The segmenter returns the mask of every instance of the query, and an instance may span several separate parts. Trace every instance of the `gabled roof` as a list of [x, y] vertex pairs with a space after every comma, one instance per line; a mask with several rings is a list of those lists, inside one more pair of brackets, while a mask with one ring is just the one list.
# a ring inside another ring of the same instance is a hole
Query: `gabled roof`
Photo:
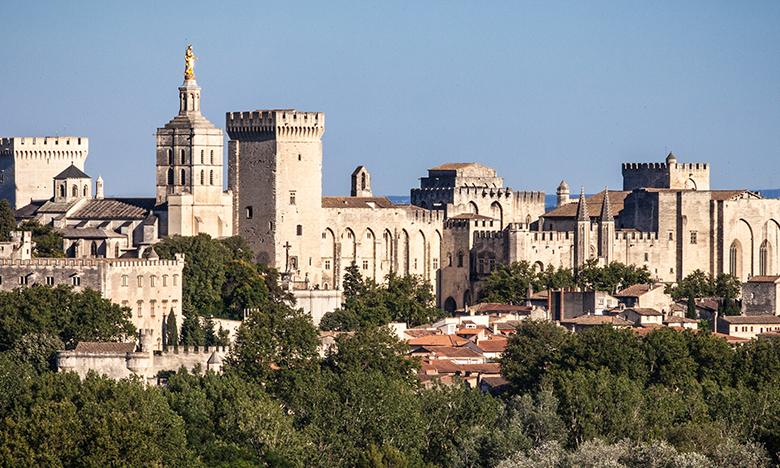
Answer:
[[652, 308], [627, 308], [624, 312], [632, 311], [639, 315], [644, 316], [662, 316], [662, 313]]
[[155, 204], [155, 198], [105, 198], [103, 199], [92, 199], [88, 200], [71, 215], [70, 218], [79, 219], [132, 219], [143, 220], [147, 218]]
[[120, 354], [134, 352], [135, 350], [135, 343], [109, 342], [78, 342], [74, 351], [78, 353], [103, 354], [113, 354], [117, 353]]
[[[546, 218], [574, 218], [577, 216], [578, 202], [574, 201], [552, 210], [542, 215]], [[609, 190], [609, 198], [610, 210], [613, 215], [617, 215], [623, 210], [625, 198], [632, 192], [628, 191], [615, 191]], [[587, 206], [587, 210], [591, 217], [599, 217], [603, 203], [604, 191], [590, 197], [586, 197]]]
[[532, 309], [530, 306], [498, 303], [479, 303], [469, 307], [469, 310], [478, 313], [520, 313], [526, 315], [530, 313]]
[[455, 335], [428, 335], [412, 338], [406, 342], [411, 346], [423, 346], [427, 347], [434, 346], [450, 346], [459, 347], [468, 343], [468, 340]]
[[639, 297], [652, 290], [656, 289], [656, 287], [650, 285], [644, 284], [639, 284], [633, 285], [623, 289], [614, 295], [614, 297]]
[[426, 353], [431, 356], [439, 356], [451, 358], [482, 358], [483, 356], [475, 351], [465, 347], [441, 346], [423, 346], [414, 354]]
[[476, 345], [482, 352], [495, 353], [503, 352], [506, 348], [508, 343], [508, 339], [493, 339], [489, 340], [483, 340], [479, 341]]
[[747, 325], [752, 324], [780, 324], [780, 316], [770, 315], [757, 315], [753, 316], [723, 316], [718, 319], [729, 324], [743, 324]]
[[91, 178], [88, 175], [76, 167], [75, 165], [71, 164], [70, 166], [54, 177], [54, 180], [59, 180], [77, 178], [81, 179], [86, 178]]
[[617, 316], [603, 315], [583, 315], [571, 319], [561, 320], [560, 323], [565, 325], [595, 326], [600, 325], [610, 325], [632, 327], [633, 323]]

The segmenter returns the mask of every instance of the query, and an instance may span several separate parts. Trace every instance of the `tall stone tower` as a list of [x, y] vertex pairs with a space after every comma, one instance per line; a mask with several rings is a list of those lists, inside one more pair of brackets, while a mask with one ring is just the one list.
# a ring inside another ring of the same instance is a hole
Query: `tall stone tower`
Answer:
[[201, 89], [196, 82], [194, 72], [194, 55], [189, 45], [185, 54], [184, 82], [179, 89], [179, 114], [157, 131], [156, 140], [157, 149], [156, 178], [156, 201], [158, 205], [167, 203], [167, 235], [195, 235], [205, 232], [213, 237], [232, 236], [232, 195], [223, 191], [223, 132], [201, 114], [200, 99]]
[[605, 264], [609, 264], [613, 259], [613, 252], [615, 229], [614, 217], [611, 209], [609, 197], [609, 190], [605, 187], [599, 222], [599, 249], [598, 256], [604, 259]]
[[277, 268], [295, 281], [320, 283], [321, 265], [320, 244], [323, 235], [322, 184], [322, 138], [325, 123], [323, 113], [288, 110], [262, 110], [250, 112], [228, 112], [226, 118], [226, 127], [230, 140], [228, 144], [229, 186], [234, 198], [234, 225], [237, 233], [249, 242], [258, 261]]

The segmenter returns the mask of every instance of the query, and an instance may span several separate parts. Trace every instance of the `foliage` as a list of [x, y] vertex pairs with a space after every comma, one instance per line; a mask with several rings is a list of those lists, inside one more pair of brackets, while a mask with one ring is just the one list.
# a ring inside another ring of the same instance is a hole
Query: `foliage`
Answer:
[[35, 245], [32, 253], [33, 257], [52, 257], [59, 258], [64, 257], [63, 237], [50, 225], [42, 225], [33, 220], [29, 220], [20, 224], [18, 229], [24, 231], [30, 231], [32, 234], [32, 240]]
[[521, 261], [506, 265], [501, 264], [485, 279], [483, 288], [481, 294], [480, 300], [487, 302], [495, 302], [513, 304], [520, 304], [524, 302], [528, 294], [528, 291], [538, 289], [537, 279], [537, 273], [534, 268], [528, 261]]
[[[244, 309], [262, 307], [271, 301], [285, 300], [290, 301], [292, 297], [282, 292], [278, 285], [276, 273], [269, 268], [251, 263], [251, 250], [242, 238], [236, 237], [221, 239], [213, 239], [206, 234], [191, 237], [173, 236], [162, 240], [153, 248], [162, 259], [173, 259], [176, 254], [185, 254], [182, 290], [183, 308], [187, 316], [211, 316], [242, 320]], [[193, 333], [189, 333], [188, 339], [193, 340]]]
[[589, 259], [583, 267], [577, 272], [576, 279], [576, 284], [584, 290], [588, 290], [605, 291], [610, 293], [614, 293], [629, 286], [639, 284], [648, 284], [652, 282], [650, 273], [644, 265], [640, 268], [633, 265], [627, 265], [614, 261], [603, 267], [598, 266], [598, 261], [595, 259]]
[[10, 235], [11, 231], [15, 230], [17, 226], [14, 212], [9, 203], [5, 198], [0, 201], [0, 242], [9, 241], [11, 237]]
[[572, 337], [568, 332], [554, 324], [548, 322], [534, 321], [527, 321], [517, 328], [517, 332], [510, 337], [505, 351], [501, 360], [503, 374], [510, 382], [517, 391], [533, 391], [539, 386], [545, 373], [551, 365], [560, 361], [564, 349]]
[[320, 328], [324, 330], [351, 331], [369, 327], [381, 326], [393, 322], [404, 322], [411, 326], [417, 326], [434, 321], [443, 316], [443, 312], [434, 303], [435, 298], [430, 283], [414, 275], [399, 276], [392, 273], [387, 276], [385, 284], [379, 285], [371, 279], [364, 279], [354, 262], [345, 271], [343, 284], [344, 302], [341, 308], [325, 314], [320, 323]]
[[69, 287], [61, 285], [54, 288], [38, 285], [30, 287], [0, 292], [0, 351], [12, 349], [26, 336], [33, 334], [43, 334], [58, 338], [67, 347], [73, 347], [79, 341], [110, 341], [134, 336], [136, 331], [130, 322], [130, 310], [122, 307], [102, 298], [99, 292], [89, 289], [76, 292]]
[[173, 309], [171, 309], [166, 320], [165, 325], [165, 332], [164, 347], [167, 351], [168, 346], [172, 346], [174, 350], [178, 349], [179, 340], [178, 333], [178, 328], [175, 314]]

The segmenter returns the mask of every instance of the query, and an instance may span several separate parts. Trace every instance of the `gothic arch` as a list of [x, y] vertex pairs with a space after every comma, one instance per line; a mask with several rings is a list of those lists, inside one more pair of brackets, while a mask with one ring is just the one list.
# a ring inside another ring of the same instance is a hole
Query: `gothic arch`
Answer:
[[471, 201], [467, 204], [467, 208], [468, 213], [477, 214], [479, 214], [479, 210], [477, 205], [475, 202]]
[[454, 298], [450, 296], [444, 301], [443, 307], [444, 311], [450, 314], [454, 314], [456, 310], [457, 306], [456, 302]]
[[357, 241], [355, 237], [354, 231], [350, 228], [346, 228], [342, 236], [342, 258], [346, 259], [348, 260], [347, 265], [348, 265], [352, 262], [356, 261], [357, 253]]
[[689, 178], [685, 183], [685, 189], [690, 190], [697, 190], [697, 185], [695, 181], [691, 178]]
[[498, 221], [499, 225], [499, 228], [503, 228], [503, 210], [501, 205], [498, 201], [494, 201], [490, 207], [491, 217]]
[[544, 264], [540, 261], [536, 261], [533, 265], [534, 270], [538, 272], [544, 272]]
[[401, 275], [409, 275], [410, 271], [410, 240], [408, 232], [403, 228], [399, 234], [399, 249], [400, 253], [399, 264], [399, 268]]
[[740, 241], [742, 254], [740, 260], [741, 268], [739, 268], [741, 274], [737, 277], [741, 280], [744, 280], [755, 274], [754, 267], [755, 238], [753, 229], [749, 222], [742, 218], [740, 218], [736, 227], [735, 237]]
[[[323, 282], [328, 280], [333, 284], [337, 286], [336, 276], [338, 265], [336, 264], [337, 256], [335, 236], [333, 230], [326, 228], [322, 233], [320, 247], [321, 263], [323, 270]], [[324, 285], [325, 290], [329, 288]]]
[[363, 238], [363, 243], [364, 243], [362, 251], [363, 260], [368, 262], [368, 268], [364, 271], [364, 276], [376, 279], [376, 262], [377, 258], [376, 245], [376, 236], [371, 228], [366, 228]]
[[769, 241], [765, 239], [762, 243], [759, 249], [759, 275], [768, 275], [772, 271], [771, 256], [772, 249]]
[[78, 187], [75, 185], [73, 185], [72, 188], [71, 193], [72, 191], [72, 197], [78, 197]]
[[731, 244], [729, 250], [729, 273], [734, 276], [738, 278], [742, 278], [742, 261], [743, 257], [742, 248], [741, 244], [739, 240], [735, 239]]
[[412, 265], [413, 273], [427, 278], [427, 273], [426, 262], [427, 264], [426, 239], [425, 235], [420, 229], [415, 235], [414, 247], [412, 254]]

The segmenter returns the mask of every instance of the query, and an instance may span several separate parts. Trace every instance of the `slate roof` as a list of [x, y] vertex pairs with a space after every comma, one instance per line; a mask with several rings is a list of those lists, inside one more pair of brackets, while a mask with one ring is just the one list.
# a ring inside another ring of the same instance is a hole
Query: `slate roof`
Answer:
[[151, 198], [107, 198], [103, 199], [92, 199], [88, 200], [71, 215], [70, 218], [83, 219], [135, 219], [142, 220], [146, 219], [155, 204], [155, 199]]
[[103, 354], [124, 353], [135, 352], [135, 343], [109, 342], [79, 342], [74, 351], [78, 353]]
[[[577, 215], [578, 202], [576, 200], [567, 204], [549, 211], [543, 215], [546, 218], [575, 218]], [[617, 191], [609, 190], [609, 198], [610, 210], [614, 216], [618, 214], [623, 210], [625, 198], [632, 192], [626, 191]], [[604, 191], [587, 198], [586, 196], [587, 210], [591, 217], [599, 217], [603, 203]]]
[[77, 227], [64, 227], [56, 230], [61, 233], [64, 238], [75, 239], [96, 239], [119, 238], [123, 238], [124, 236], [112, 230], [94, 227], [85, 227], [81, 228]]
[[47, 201], [37, 210], [36, 214], [49, 213], [65, 213], [72, 207], [81, 200], [76, 200], [69, 202], [59, 202]]
[[70, 166], [54, 177], [54, 180], [59, 180], [75, 178], [89, 178], [91, 177], [76, 167], [76, 166], [72, 164]]
[[323, 208], [364, 208], [368, 209], [377, 208], [394, 208], [398, 206], [394, 204], [386, 197], [349, 197], [323, 196], [321, 204]]

